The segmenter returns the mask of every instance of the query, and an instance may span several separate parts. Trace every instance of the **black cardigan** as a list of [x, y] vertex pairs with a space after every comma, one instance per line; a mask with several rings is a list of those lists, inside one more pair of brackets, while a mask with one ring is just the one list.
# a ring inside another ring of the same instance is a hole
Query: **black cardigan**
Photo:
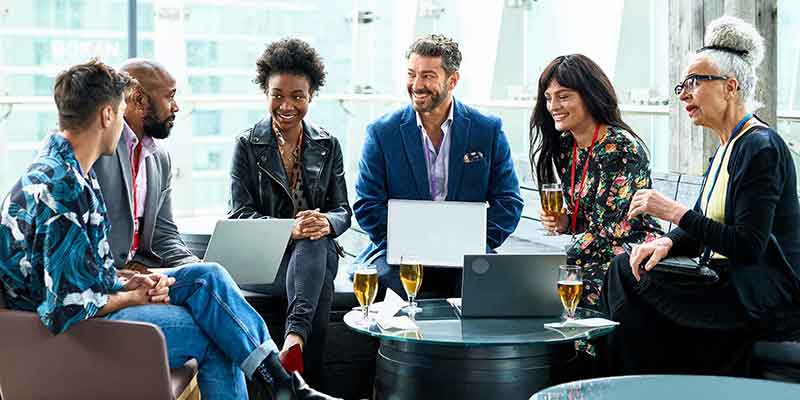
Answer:
[[730, 277], [742, 303], [752, 318], [761, 319], [770, 315], [772, 311], [800, 300], [800, 204], [798, 200], [794, 163], [788, 147], [776, 131], [768, 127], [756, 126], [735, 142], [727, 168], [730, 176], [725, 204], [725, 224], [719, 223], [704, 216], [698, 199], [693, 210], [688, 211], [681, 219], [677, 228], [666, 235], [674, 242], [670, 255], [698, 256], [704, 246], [708, 246], [715, 252], [727, 257], [730, 264]]

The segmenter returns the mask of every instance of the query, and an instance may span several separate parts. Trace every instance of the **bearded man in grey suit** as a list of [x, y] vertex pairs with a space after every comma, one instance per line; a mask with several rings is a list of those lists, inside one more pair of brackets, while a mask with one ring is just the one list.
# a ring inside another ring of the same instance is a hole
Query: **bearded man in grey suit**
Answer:
[[[171, 162], [168, 152], [154, 140], [168, 137], [179, 108], [175, 100], [176, 80], [159, 64], [148, 60], [131, 59], [119, 69], [139, 81], [125, 99], [127, 105], [121, 137], [113, 155], [101, 157], [94, 165], [111, 223], [110, 246], [117, 266], [139, 272], [152, 268], [182, 266], [162, 271], [170, 290], [163, 296], [167, 305], [131, 307], [129, 311], [117, 313], [116, 318], [155, 323], [165, 335], [171, 367], [181, 365], [189, 358], [195, 358], [199, 364], [198, 382], [204, 398], [246, 398], [245, 377], [255, 381], [257, 389], [269, 398], [317, 400], [334, 399], [310, 388], [299, 374], [289, 375], [281, 365], [276, 347], [263, 320], [242, 296], [229, 274], [219, 264], [202, 262], [190, 252], [180, 237], [172, 216], [171, 201]], [[162, 274], [149, 274], [145, 277], [158, 276]]]
[[171, 267], [199, 261], [189, 250], [181, 238], [173, 218], [171, 203], [171, 159], [168, 152], [154, 140], [168, 138], [179, 108], [175, 100], [176, 81], [162, 65], [152, 61], [140, 59], [132, 59], [125, 62], [120, 69], [136, 79], [139, 83], [126, 100], [128, 107], [125, 113], [122, 136], [113, 155], [101, 157], [93, 167], [99, 180], [111, 223], [110, 243], [115, 263], [118, 267], [143, 272], [149, 268]]

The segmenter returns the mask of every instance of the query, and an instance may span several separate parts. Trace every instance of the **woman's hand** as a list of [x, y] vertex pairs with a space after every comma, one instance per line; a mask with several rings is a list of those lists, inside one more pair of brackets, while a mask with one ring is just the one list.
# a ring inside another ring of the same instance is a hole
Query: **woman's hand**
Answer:
[[540, 208], [540, 220], [545, 229], [550, 232], [557, 233], [565, 233], [569, 224], [569, 217], [567, 214], [567, 210], [564, 208], [559, 214], [555, 215], [547, 212]]
[[306, 223], [305, 211], [300, 211], [295, 218], [295, 224], [290, 237], [294, 240], [298, 240], [305, 239], [306, 237], [303, 232], [303, 228]]
[[[673, 245], [672, 240], [667, 237], [662, 237], [652, 241], [634, 246], [629, 257], [629, 263], [636, 281], [640, 281], [640, 268], [644, 269], [647, 273], [654, 268], [656, 264], [666, 257]], [[646, 259], [648, 260], [642, 268], [641, 263]]]
[[654, 217], [671, 222], [677, 225], [683, 216], [688, 210], [688, 208], [656, 191], [651, 189], [642, 189], [636, 191], [631, 201], [628, 214], [629, 219], [642, 214], [648, 214]]
[[319, 212], [319, 208], [314, 210], [306, 210], [298, 212], [295, 222], [295, 227], [292, 233], [292, 238], [296, 240], [307, 238], [311, 240], [317, 240], [330, 234], [331, 232], [330, 222], [324, 214]]

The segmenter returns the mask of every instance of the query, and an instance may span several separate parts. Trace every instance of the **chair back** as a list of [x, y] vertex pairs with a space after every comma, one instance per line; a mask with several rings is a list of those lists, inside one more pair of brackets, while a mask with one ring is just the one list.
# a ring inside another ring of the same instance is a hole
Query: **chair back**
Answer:
[[46, 329], [34, 312], [0, 311], [0, 391], [5, 398], [70, 399], [102, 398], [127, 399], [172, 399], [172, 395], [164, 336], [156, 326], [147, 323], [93, 319], [80, 322], [64, 333], [54, 336]]

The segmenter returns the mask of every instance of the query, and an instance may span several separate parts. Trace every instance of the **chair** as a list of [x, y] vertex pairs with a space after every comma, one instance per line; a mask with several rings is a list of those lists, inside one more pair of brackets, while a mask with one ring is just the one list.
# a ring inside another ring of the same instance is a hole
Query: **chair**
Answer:
[[88, 398], [127, 399], [200, 400], [200, 395], [197, 380], [197, 362], [191, 359], [182, 367], [169, 370], [164, 336], [155, 325], [139, 322], [92, 319], [77, 324], [64, 333], [54, 336], [44, 326], [35, 313], [6, 310], [2, 295], [0, 295], [0, 384], [0, 398], [13, 399], [84, 399]]

